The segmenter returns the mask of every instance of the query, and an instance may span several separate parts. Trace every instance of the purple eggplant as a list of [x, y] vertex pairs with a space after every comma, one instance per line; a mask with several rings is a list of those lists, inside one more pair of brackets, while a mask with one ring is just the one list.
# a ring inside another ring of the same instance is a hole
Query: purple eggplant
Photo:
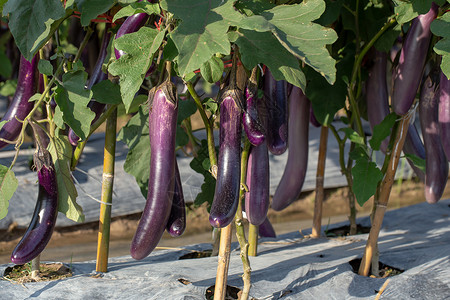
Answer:
[[[95, 65], [92, 71], [92, 73], [87, 85], [87, 89], [91, 90], [93, 85], [107, 79], [107, 74], [102, 71], [102, 66], [107, 54], [108, 50], [108, 46], [112, 35], [109, 29], [110, 25], [107, 25], [103, 36], [102, 41], [100, 52]], [[96, 101], [93, 99], [88, 103], [88, 107], [95, 113], [95, 116], [91, 123], [92, 124], [97, 121], [103, 111], [105, 107], [105, 104]], [[79, 138], [73, 130], [69, 129], [68, 137], [70, 143], [74, 146], [76, 146], [79, 140]]]
[[11, 257], [11, 261], [16, 264], [23, 264], [30, 261], [39, 255], [44, 249], [48, 243], [53, 232], [57, 217], [58, 211], [58, 197], [56, 176], [55, 169], [52, 162], [50, 154], [46, 149], [39, 147], [34, 156], [34, 161], [37, 171], [39, 187], [38, 199], [35, 208], [31, 222], [23, 237], [13, 251]]
[[438, 113], [439, 94], [437, 91], [437, 86], [430, 76], [427, 78], [423, 84], [419, 101], [419, 107], [420, 121], [425, 149], [426, 160], [425, 183], [425, 197], [427, 202], [431, 203], [435, 203], [441, 198], [448, 179], [448, 174], [449, 170], [448, 163], [441, 141], [439, 134]]
[[174, 187], [175, 165], [175, 137], [177, 122], [177, 115], [178, 111], [176, 89], [174, 85], [168, 78], [164, 83], [151, 91], [149, 98], [151, 102], [151, 111], [149, 115], [149, 131], [151, 154], [149, 179], [147, 201], [131, 245], [131, 256], [136, 259], [142, 259], [149, 255], [157, 245], [161, 238], [168, 222], [172, 204]]
[[273, 227], [268, 218], [266, 218], [263, 223], [259, 225], [259, 234], [261, 237], [276, 238], [276, 233]]
[[286, 151], [288, 144], [288, 132], [287, 87], [287, 82], [283, 80], [279, 81], [275, 80], [268, 68], [267, 68], [264, 77], [264, 91], [266, 99], [267, 113], [267, 127], [266, 136], [267, 146], [270, 152], [275, 155], [280, 155]]
[[245, 93], [246, 99], [246, 108], [243, 113], [243, 127], [246, 134], [251, 144], [256, 146], [260, 145], [264, 142], [265, 138], [265, 132], [262, 118], [260, 117], [263, 110], [263, 101], [257, 97], [258, 90], [256, 77], [257, 75], [257, 68], [255, 67], [252, 72], [252, 74], [248, 82]]
[[[370, 126], [373, 132], [374, 126], [379, 125], [390, 112], [389, 107], [388, 91], [386, 79], [387, 53], [375, 51], [374, 58], [374, 63], [369, 72], [368, 79], [366, 83], [366, 93], [367, 113]], [[410, 123], [403, 150], [404, 154], [412, 154], [423, 159], [425, 158], [425, 150], [422, 142], [414, 125]], [[425, 175], [423, 171], [415, 166], [413, 162], [408, 159], [408, 161], [418, 177], [424, 182]], [[389, 136], [380, 144], [380, 149], [383, 153], [387, 152], [389, 141]]]
[[[373, 64], [369, 71], [366, 86], [366, 98], [368, 121], [373, 132], [373, 127], [381, 123], [386, 116], [390, 114], [389, 107], [389, 97], [386, 78], [387, 62], [387, 53], [378, 51], [376, 50], [374, 55]], [[389, 136], [381, 143], [380, 148], [383, 153], [386, 153], [389, 142]]]
[[172, 205], [168, 221], [166, 227], [167, 232], [172, 236], [175, 237], [181, 236], [183, 234], [186, 227], [186, 210], [181, 180], [179, 170], [177, 164], [175, 160], [175, 166], [174, 187]]
[[430, 23], [437, 17], [438, 7], [433, 1], [430, 11], [423, 15], [420, 15], [413, 20], [410, 28], [407, 34], [400, 54], [399, 63], [395, 70], [393, 75], [394, 79], [392, 99], [392, 108], [395, 113], [399, 115], [403, 115], [407, 113], [414, 101], [421, 80], [431, 38]]
[[314, 114], [314, 111], [312, 106], [311, 104], [310, 111], [310, 122], [314, 127], [318, 127], [317, 128], [322, 126], [321, 124], [316, 118]]
[[0, 143], [0, 150], [10, 144], [2, 140], [14, 141], [19, 135], [23, 124], [19, 120], [24, 120], [26, 116], [30, 113], [34, 106], [34, 102], [28, 102], [31, 96], [37, 92], [39, 78], [37, 68], [38, 58], [36, 55], [30, 63], [21, 55], [20, 62], [18, 80], [18, 84], [13, 98], [11, 104], [2, 119], [2, 121], [7, 121], [0, 131]]
[[308, 157], [309, 120], [310, 108], [310, 102], [300, 88], [294, 86], [289, 98], [289, 130], [292, 134], [289, 134], [289, 149], [287, 161], [284, 172], [272, 200], [272, 208], [277, 211], [281, 211], [294, 201], [296, 200], [300, 193], [303, 185], [307, 169]]
[[[122, 36], [126, 34], [138, 31], [147, 21], [149, 17], [149, 15], [145, 13], [138, 13], [131, 16], [127, 17], [125, 21], [122, 24], [116, 34], [115, 39], [117, 39]], [[114, 49], [116, 59], [118, 59], [125, 54], [122, 50]]]
[[450, 81], [441, 70], [440, 76], [439, 99], [439, 126], [441, 141], [444, 150], [446, 154], [447, 160], [450, 161]]
[[249, 191], [245, 193], [245, 209], [248, 221], [254, 225], [260, 225], [265, 221], [270, 202], [269, 179], [269, 159], [267, 145], [264, 143], [258, 146], [252, 146], [250, 152], [248, 160], [246, 183]]
[[242, 113], [245, 101], [243, 93], [237, 86], [236, 79], [237, 55], [233, 56], [233, 66], [230, 75], [229, 83], [225, 90], [219, 94], [220, 104], [219, 152], [218, 159], [218, 170], [214, 196], [210, 211], [209, 221], [212, 226], [218, 228], [224, 227], [231, 223], [236, 213], [239, 201], [240, 181], [241, 143], [241, 135], [242, 131], [241, 126]]

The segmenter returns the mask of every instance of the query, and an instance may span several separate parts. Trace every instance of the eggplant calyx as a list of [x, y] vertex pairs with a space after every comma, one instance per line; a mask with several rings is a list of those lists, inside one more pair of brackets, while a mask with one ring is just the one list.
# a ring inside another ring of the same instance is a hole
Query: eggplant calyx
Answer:
[[38, 146], [38, 148], [34, 154], [33, 156], [34, 158], [34, 164], [38, 172], [42, 170], [43, 166], [44, 167], [49, 170], [53, 170], [53, 165], [51, 156], [48, 150], [45, 149]]

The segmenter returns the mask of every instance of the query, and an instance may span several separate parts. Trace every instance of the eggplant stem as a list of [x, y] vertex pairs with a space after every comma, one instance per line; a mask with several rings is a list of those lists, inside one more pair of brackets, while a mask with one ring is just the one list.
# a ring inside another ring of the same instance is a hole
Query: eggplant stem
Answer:
[[396, 133], [391, 135], [392, 153], [385, 155], [385, 161], [388, 160], [389, 162], [383, 179], [379, 185], [378, 192], [379, 190], [375, 213], [374, 213], [372, 225], [369, 234], [364, 253], [359, 269], [358, 274], [364, 276], [368, 276], [374, 253], [377, 249], [378, 238], [381, 228], [384, 216], [388, 203], [390, 194], [395, 178], [395, 174], [401, 154], [411, 118], [413, 114], [408, 113], [401, 117], [398, 125], [394, 127], [393, 132]]
[[117, 127], [117, 106], [113, 105], [114, 108], [107, 120], [106, 127], [104, 153], [101, 201], [107, 204], [101, 204], [100, 211], [100, 217], [98, 241], [96, 269], [97, 272], [107, 272], [109, 248], [111, 213], [111, 208], [113, 191], [114, 173], [115, 154]]

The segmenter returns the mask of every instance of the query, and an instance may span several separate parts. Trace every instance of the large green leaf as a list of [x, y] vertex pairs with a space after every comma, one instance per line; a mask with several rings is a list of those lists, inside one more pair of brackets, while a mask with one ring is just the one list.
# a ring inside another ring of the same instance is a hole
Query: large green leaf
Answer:
[[403, 24], [411, 20], [420, 14], [426, 14], [430, 9], [432, 3], [434, 2], [438, 5], [443, 5], [447, 0], [411, 0], [407, 1], [401, 0], [393, 0], [395, 5], [395, 9], [396, 19], [399, 24]]
[[90, 125], [96, 114], [90, 110], [87, 106], [92, 96], [92, 91], [85, 89], [85, 85], [87, 77], [87, 73], [80, 70], [78, 71], [65, 73], [62, 78], [62, 83], [59, 82], [54, 94], [54, 98], [57, 104], [54, 117], [55, 122], [60, 128], [64, 128], [64, 122], [71, 127], [76, 134], [83, 140], [88, 136], [90, 129]]
[[215, 56], [213, 56], [213, 57], [204, 63], [202, 65], [200, 68], [201, 74], [204, 79], [208, 82], [210, 83], [214, 83], [218, 81], [222, 78], [224, 69], [224, 65], [221, 59]]
[[9, 20], [8, 25], [11, 32], [20, 51], [27, 60], [31, 60], [34, 54], [46, 41], [56, 28], [53, 24], [58, 25], [66, 15], [66, 13], [61, 0], [10, 0], [3, 6], [3, 16], [9, 15]]
[[141, 135], [140, 138], [134, 146], [128, 152], [124, 165], [124, 170], [128, 173], [136, 178], [137, 182], [144, 182], [148, 181], [149, 177], [150, 159], [151, 154], [149, 136], [147, 135]]
[[93, 97], [96, 101], [105, 104], [119, 104], [123, 101], [122, 100], [120, 93], [120, 89], [119, 85], [115, 84], [109, 80], [104, 80], [92, 86]]
[[8, 212], [9, 201], [18, 187], [18, 181], [15, 176], [13, 171], [6, 166], [0, 165], [0, 220], [6, 216]]
[[364, 158], [356, 160], [355, 165], [352, 169], [353, 183], [353, 191], [360, 206], [362, 206], [369, 198], [375, 194], [377, 186], [379, 182], [383, 177], [382, 173], [375, 163]]
[[310, 0], [294, 5], [281, 5], [257, 15], [243, 19], [237, 26], [250, 30], [261, 31], [271, 31], [286, 49], [326, 78], [329, 83], [333, 83], [336, 79], [335, 61], [329, 54], [326, 45], [331, 44], [337, 39], [337, 35], [334, 30], [322, 26], [312, 22], [321, 16], [325, 9], [325, 2], [322, 0]]
[[446, 13], [431, 23], [431, 30], [433, 34], [437, 35], [443, 38], [437, 42], [434, 47], [434, 50], [437, 54], [442, 55], [441, 68], [442, 72], [450, 79], [450, 12], [446, 12]]
[[377, 125], [374, 126], [372, 137], [369, 142], [370, 146], [375, 150], [379, 150], [382, 142], [385, 139], [390, 136], [393, 127], [398, 117], [395, 113], [390, 114], [384, 118], [384, 120]]
[[116, 2], [115, 0], [75, 0], [77, 6], [81, 13], [80, 21], [82, 26], [88, 26], [91, 20], [96, 18], [99, 15], [108, 11]]
[[48, 149], [52, 157], [55, 167], [58, 189], [58, 210], [66, 215], [66, 217], [76, 222], [83, 222], [85, 217], [82, 208], [76, 201], [78, 195], [72, 177], [69, 165], [71, 160], [72, 152], [72, 147], [68, 141], [67, 137], [59, 134], [57, 130], [55, 137], [50, 142]]
[[304, 90], [306, 84], [306, 80], [304, 75], [300, 68], [298, 59], [283, 47], [274, 36], [271, 32], [260, 32], [241, 29], [238, 31], [230, 33], [230, 40], [238, 45], [240, 49], [242, 62], [248, 70], [260, 63], [265, 64], [270, 70], [276, 80], [285, 80], [292, 84], [301, 88]]
[[136, 2], [131, 4], [124, 7], [115, 14], [113, 18], [113, 22], [114, 22], [118, 19], [136, 14], [137, 13], [146, 13], [150, 15], [153, 14], [158, 14], [160, 13], [159, 4], [157, 3], [140, 2]]
[[239, 24], [243, 16], [233, 8], [234, 1], [212, 0], [161, 0], [161, 8], [169, 11], [182, 20], [176, 29], [171, 33], [171, 37], [178, 50], [178, 59], [177, 59], [179, 75], [184, 76], [193, 71], [198, 69], [216, 53], [221, 53], [226, 55], [230, 53], [230, 44], [228, 40], [227, 33], [230, 26]]
[[141, 106], [138, 111], [127, 123], [118, 133], [117, 139], [122, 141], [126, 143], [130, 149], [134, 147], [140, 140], [142, 135], [148, 134], [149, 130], [148, 115], [148, 111], [144, 112], [143, 108]]
[[115, 40], [114, 45], [116, 49], [123, 50], [126, 54], [119, 59], [112, 62], [109, 66], [108, 70], [112, 75], [120, 77], [119, 83], [120, 87], [120, 91], [125, 108], [128, 113], [132, 102], [136, 93], [139, 89], [145, 77], [145, 75], [150, 66], [153, 54], [157, 50], [161, 43], [162, 39], [155, 39], [159, 33], [158, 30], [145, 27], [143, 27], [136, 32], [125, 35]]

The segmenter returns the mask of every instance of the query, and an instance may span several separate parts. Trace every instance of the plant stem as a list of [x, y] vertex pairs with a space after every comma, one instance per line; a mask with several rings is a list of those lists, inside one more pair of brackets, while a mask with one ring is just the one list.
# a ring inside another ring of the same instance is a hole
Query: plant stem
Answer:
[[36, 280], [37, 279], [39, 278], [40, 270], [40, 253], [38, 256], [31, 261], [31, 278]]
[[111, 212], [111, 207], [113, 190], [114, 174], [115, 153], [117, 126], [117, 106], [113, 106], [114, 108], [107, 120], [105, 136], [104, 157], [103, 165], [102, 188], [101, 200], [102, 202], [100, 209], [100, 217], [97, 254], [96, 271], [99, 272], [107, 272], [109, 247]]
[[248, 255], [251, 256], [257, 256], [258, 234], [259, 236], [259, 225], [257, 225], [249, 224], [249, 239], [248, 237], [249, 246]]
[[378, 196], [379, 194], [378, 202], [369, 234], [365, 250], [359, 269], [358, 274], [364, 276], [368, 276], [371, 263], [374, 252], [377, 248], [378, 238], [389, 199], [389, 196], [395, 179], [395, 175], [405, 139], [407, 134], [409, 123], [412, 117], [412, 114], [408, 113], [400, 119], [400, 123], [394, 128], [395, 135], [393, 134], [391, 138], [395, 138], [393, 145], [391, 154], [386, 155], [385, 159], [389, 159], [389, 164], [383, 179], [380, 184]]
[[231, 249], [232, 223], [225, 227], [220, 230], [220, 242], [218, 260], [218, 266], [216, 276], [215, 288], [214, 295], [214, 300], [225, 300], [227, 281], [227, 277], [229, 265], [229, 260]]
[[239, 202], [237, 210], [235, 217], [236, 235], [240, 246], [240, 255], [243, 265], [244, 273], [242, 277], [244, 284], [241, 295], [240, 299], [244, 300], [248, 299], [251, 283], [251, 272], [250, 263], [248, 257], [248, 252], [249, 244], [246, 239], [245, 234], [243, 223], [242, 204], [245, 194], [245, 188], [247, 169], [247, 165], [249, 154], [249, 152], [251, 145], [247, 138], [244, 143], [244, 148], [241, 157], [241, 172], [240, 177], [241, 187], [239, 195]]
[[324, 197], [324, 178], [326, 157], [328, 137], [328, 126], [322, 126], [321, 129], [320, 142], [318, 158], [318, 163], [316, 175], [316, 194], [315, 198], [314, 211], [312, 233], [312, 237], [316, 238], [320, 237], [321, 233], [321, 229], [322, 209]]
[[84, 141], [79, 142], [77, 146], [74, 151], [71, 162], [71, 170], [73, 171], [77, 165], [81, 156], [85, 146], [89, 138], [100, 126], [102, 124], [106, 121], [112, 112], [117, 109], [117, 105], [112, 105], [108, 107], [108, 108], [99, 118], [98, 120], [91, 125], [90, 131], [88, 135]]
[[84, 49], [87, 45], [92, 34], [94, 30], [93, 30], [92, 26], [89, 26], [88, 25], [86, 34], [82, 42], [81, 43], [79, 48], [74, 59], [73, 58], [73, 63], [76, 63], [79, 59], [81, 56]]
[[217, 159], [215, 149], [214, 137], [213, 132], [213, 128], [212, 124], [208, 118], [202, 105], [201, 100], [196, 92], [192, 83], [190, 82], [185, 82], [189, 92], [194, 100], [195, 103], [203, 121], [207, 133], [208, 151], [212, 173], [215, 179], [217, 176]]

